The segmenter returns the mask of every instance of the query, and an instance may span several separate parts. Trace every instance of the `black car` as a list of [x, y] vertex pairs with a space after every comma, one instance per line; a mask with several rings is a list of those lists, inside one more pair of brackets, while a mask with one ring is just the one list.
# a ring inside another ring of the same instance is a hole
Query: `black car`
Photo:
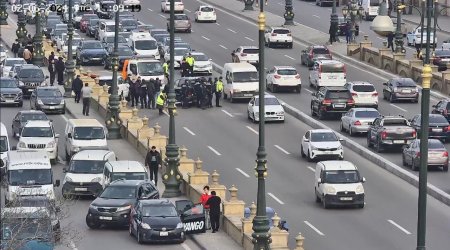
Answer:
[[22, 129], [28, 121], [33, 120], [40, 120], [45, 121], [49, 120], [45, 113], [41, 111], [29, 110], [22, 110], [24, 111], [19, 111], [13, 119], [12, 124], [12, 133], [13, 137], [17, 138], [21, 135]]
[[352, 108], [355, 107], [355, 103], [349, 90], [344, 87], [321, 87], [316, 93], [312, 93], [311, 106], [311, 113], [313, 117], [317, 115], [319, 119], [324, 119], [326, 115], [331, 114], [338, 114], [339, 116], [348, 111]]
[[105, 49], [103, 47], [101, 42], [100, 41], [90, 40], [82, 40], [77, 48], [76, 53], [76, 63], [80, 65], [85, 65], [88, 63], [95, 63], [103, 65], [105, 60], [106, 60], [107, 53]]
[[[131, 59], [134, 55], [134, 53], [128, 46], [124, 45], [119, 45], [118, 48], [119, 70], [121, 70], [126, 59]], [[108, 47], [107, 51], [107, 55], [104, 66], [105, 69], [112, 69], [112, 55], [114, 51], [114, 46], [110, 46], [112, 47]]]
[[136, 19], [121, 19], [120, 24], [122, 26], [122, 30], [128, 32], [130, 32], [137, 29], [138, 27], [138, 23]]
[[432, 114], [439, 114], [443, 115], [450, 123], [450, 99], [446, 99], [439, 101], [437, 104], [432, 106], [433, 109], [431, 111]]
[[436, 50], [435, 52], [434, 50], [434, 55], [432, 59], [433, 64], [437, 66], [438, 66], [438, 71], [446, 71], [447, 69], [447, 65], [450, 64], [450, 50]]
[[30, 101], [30, 108], [37, 110], [41, 110], [46, 113], [56, 113], [65, 114], [65, 101], [63, 96], [60, 91], [57, 87], [50, 87], [44, 86], [46, 87], [37, 87], [35, 91], [31, 94]]
[[[343, 17], [338, 17], [338, 30], [337, 32], [338, 36], [345, 36], [346, 27], [348, 20], [347, 20]], [[356, 22], [355, 24], [355, 36], [358, 36], [359, 34], [359, 26]]]
[[17, 105], [18, 107], [22, 107], [23, 105], [23, 94], [22, 90], [18, 87], [18, 83], [17, 79], [13, 78], [4, 77], [0, 77], [0, 104], [5, 105]]
[[180, 243], [184, 242], [186, 238], [184, 230], [184, 225], [179, 215], [175, 206], [167, 199], [159, 199], [155, 200], [139, 200], [133, 207], [131, 213], [131, 218], [129, 226], [129, 231], [130, 235], [135, 236], [139, 244], [147, 242], [176, 242]]
[[89, 228], [96, 229], [103, 225], [129, 226], [130, 216], [130, 212], [133, 204], [135, 204], [137, 200], [144, 199], [159, 199], [159, 193], [152, 181], [138, 180], [121, 180], [112, 181], [90, 205], [86, 217], [86, 223]]
[[28, 65], [23, 65], [21, 69], [15, 77], [19, 82], [19, 88], [21, 88], [24, 96], [30, 96], [31, 94], [37, 87], [42, 85], [48, 77], [49, 76], [44, 76], [43, 70], [38, 66], [30, 64], [26, 64]]
[[[429, 114], [429, 131], [428, 138], [432, 138], [441, 140], [445, 142], [446, 141], [450, 139], [450, 125], [448, 121], [443, 115], [439, 114]], [[411, 127], [415, 129], [417, 133], [417, 136], [420, 137], [421, 131], [421, 115], [419, 114], [413, 117], [410, 121], [410, 123]]]
[[49, 39], [51, 36], [52, 31], [56, 26], [58, 24], [62, 24], [62, 21], [58, 18], [59, 19], [53, 18], [49, 19], [48, 18], [45, 26], [43, 30], [46, 37], [47, 38]]
[[310, 46], [306, 49], [301, 51], [301, 64], [306, 66], [311, 67], [313, 66], [315, 61], [321, 59], [331, 60], [332, 58], [331, 52], [329, 50], [326, 46], [320, 45], [313, 45], [315, 46]]
[[[107, 50], [110, 48], [114, 47], [114, 41], [115, 37], [113, 36], [105, 36], [101, 42], [106, 51]], [[118, 38], [118, 42], [119, 46], [128, 46], [126, 38], [123, 36], [119, 35]]]
[[93, 19], [89, 19], [87, 26], [86, 32], [87, 36], [92, 37], [96, 37], [97, 30], [98, 28], [98, 24], [100, 20], [101, 19], [95, 18], [91, 18]]

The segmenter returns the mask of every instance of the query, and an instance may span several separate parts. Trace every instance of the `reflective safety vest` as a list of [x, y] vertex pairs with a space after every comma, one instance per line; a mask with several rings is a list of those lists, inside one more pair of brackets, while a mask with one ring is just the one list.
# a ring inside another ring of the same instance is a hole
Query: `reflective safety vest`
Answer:
[[216, 92], [222, 92], [223, 90], [223, 85], [222, 81], [218, 80], [216, 83]]
[[164, 73], [167, 74], [168, 74], [169, 70], [169, 64], [168, 66], [167, 62], [165, 62], [162, 67], [163, 67]]
[[127, 75], [127, 70], [129, 62], [129, 61], [127, 58], [124, 62], [122, 72], [122, 79], [126, 79], [128, 74]]
[[190, 65], [188, 66], [193, 66], [195, 61], [195, 59], [191, 56], [190, 56], [186, 58], [186, 62]]
[[160, 106], [164, 105], [164, 93], [161, 92], [158, 96], [156, 102], [157, 105], [162, 105]]

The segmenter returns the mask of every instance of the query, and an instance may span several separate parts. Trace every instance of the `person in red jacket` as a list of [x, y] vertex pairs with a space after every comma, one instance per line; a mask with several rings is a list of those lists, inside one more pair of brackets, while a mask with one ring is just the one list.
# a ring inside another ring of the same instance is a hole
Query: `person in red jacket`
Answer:
[[211, 224], [210, 226], [209, 209], [209, 205], [206, 204], [208, 200], [211, 196], [210, 192], [210, 188], [207, 184], [203, 189], [203, 192], [200, 198], [200, 202], [203, 206], [205, 210], [205, 223], [207, 231], [209, 229], [210, 229]]

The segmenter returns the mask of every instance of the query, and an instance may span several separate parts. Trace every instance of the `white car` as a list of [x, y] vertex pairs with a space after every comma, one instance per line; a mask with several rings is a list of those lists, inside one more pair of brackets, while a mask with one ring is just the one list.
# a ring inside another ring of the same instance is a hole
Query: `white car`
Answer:
[[342, 115], [341, 119], [341, 123], [340, 128], [342, 132], [347, 131], [351, 137], [357, 133], [366, 133], [373, 122], [376, 118], [381, 116], [377, 109], [371, 108], [352, 108], [346, 113]]
[[[276, 97], [272, 95], [265, 94], [264, 102], [265, 114], [265, 121], [278, 121], [285, 122], [285, 113], [284, 109]], [[259, 122], [259, 96], [255, 96], [250, 99], [247, 110], [248, 118], [255, 122]]]
[[[410, 32], [408, 32], [406, 37], [407, 39], [407, 45], [410, 46], [414, 46], [417, 44], [421, 44], [422, 41], [425, 45], [427, 41], [427, 36], [426, 31], [425, 29], [422, 33], [420, 27], [419, 27]], [[430, 34], [430, 45], [436, 47], [437, 43], [437, 39], [434, 35], [432, 31]], [[423, 37], [423, 38], [421, 37], [422, 35]]]
[[[64, 46], [68, 47], [67, 46], [68, 40], [69, 37], [67, 33], [63, 33], [56, 39], [57, 49], [64, 51]], [[77, 33], [74, 33], [73, 36], [73, 42], [72, 46], [77, 46], [80, 40], [81, 40], [81, 36]], [[74, 52], [76, 50], [75, 48]]]
[[28, 121], [23, 128], [17, 146], [17, 150], [34, 150], [41, 151], [47, 153], [49, 158], [52, 163], [56, 163], [58, 155], [58, 148], [57, 150], [59, 134], [55, 134], [53, 126], [51, 121], [36, 121]]
[[[75, 59], [76, 57], [76, 51], [80, 42], [83, 39], [80, 37], [73, 37], [72, 42], [72, 52]], [[62, 52], [67, 55], [68, 51], [68, 42], [66, 41], [63, 46], [62, 48]]]
[[240, 46], [231, 53], [232, 57], [232, 62], [238, 63], [241, 62], [246, 62], [254, 65], [258, 65], [259, 63], [259, 51], [258, 47], [252, 46]]
[[[174, 11], [177, 12], [184, 12], [184, 5], [182, 1], [183, 0], [174, 0]], [[170, 0], [162, 0], [161, 3], [161, 12], [169, 12], [170, 10]]]
[[282, 27], [267, 27], [265, 31], [265, 45], [269, 47], [269, 49], [273, 45], [282, 45], [292, 49], [293, 46], [293, 40], [291, 32], [288, 28]]
[[442, 50], [450, 50], [450, 38], [448, 39], [444, 41], [443, 40], [442, 46]]
[[338, 138], [334, 131], [326, 129], [314, 129], [306, 132], [302, 138], [301, 145], [301, 154], [302, 158], [306, 158], [310, 161], [321, 159], [335, 159], [344, 160], [344, 152], [343, 147], [341, 143], [342, 140]]
[[22, 58], [7, 58], [3, 61], [2, 65], [3, 69], [2, 75], [5, 76], [7, 76], [9, 73], [12, 67], [16, 64], [27, 64], [27, 62]]
[[141, 5], [140, 0], [123, 0], [123, 5], [125, 6], [136, 5], [140, 5], [140, 3]]
[[295, 67], [289, 66], [274, 66], [269, 70], [267, 71], [266, 80], [266, 89], [267, 89], [274, 93], [279, 91], [281, 89], [286, 89], [293, 90], [300, 94], [301, 90], [301, 78], [298, 72]]
[[377, 109], [378, 107], [378, 93], [373, 84], [372, 84], [368, 82], [358, 81], [355, 81], [351, 82], [347, 82], [345, 86], [344, 87], [348, 89], [351, 94], [356, 106], [363, 107], [371, 107]]
[[4, 46], [2, 45], [4, 44], [0, 44], [0, 63], [2, 63], [7, 57], [7, 52]]
[[[174, 63], [174, 67], [177, 68], [181, 67], [181, 62], [186, 54], [187, 53], [189, 53], [189, 49], [187, 48], [181, 47], [183, 48], [174, 48], [174, 58], [175, 62]], [[166, 62], [170, 60], [170, 50], [169, 48], [165, 51], [164, 55], [164, 59]]]
[[217, 17], [215, 9], [211, 6], [201, 6], [196, 10], [195, 15], [195, 22], [215, 22], [217, 21]]
[[205, 55], [204, 53], [200, 52], [190, 52], [193, 57], [195, 61], [194, 62], [193, 72], [195, 73], [202, 74], [206, 74], [211, 75], [212, 73], [212, 60]]

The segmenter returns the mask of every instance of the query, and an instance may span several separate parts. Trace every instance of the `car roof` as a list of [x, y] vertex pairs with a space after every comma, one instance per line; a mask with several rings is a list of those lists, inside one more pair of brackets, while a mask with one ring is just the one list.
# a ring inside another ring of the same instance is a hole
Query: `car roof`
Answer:
[[192, 54], [190, 55], [206, 55], [206, 54], [202, 52], [193, 51], [188, 53]]
[[79, 127], [86, 126], [99, 126], [103, 127], [103, 126], [98, 120], [94, 119], [69, 119], [69, 122], [73, 123], [74, 125]]
[[142, 163], [141, 163], [137, 161], [113, 161], [106, 164], [109, 164], [112, 168], [112, 172], [145, 172], [145, 168]]
[[357, 111], [375, 111], [379, 112], [377, 109], [373, 108], [366, 108], [360, 107], [362, 108], [353, 108], [350, 110]]
[[54, 86], [38, 86], [37, 89], [53, 90], [55, 90], [60, 91], [58, 87]]
[[[30, 150], [18, 150], [14, 151], [8, 151], [8, 170], [27, 169], [51, 169], [51, 165], [47, 154], [43, 154], [42, 152]], [[29, 164], [31, 163], [38, 163], [36, 164]]]
[[72, 160], [104, 160], [105, 155], [113, 152], [106, 150], [82, 150], [75, 154], [72, 158]]
[[290, 30], [289, 28], [278, 26], [273, 26], [270, 28], [275, 29]]
[[42, 111], [38, 110], [22, 110], [18, 112], [20, 115], [29, 114], [41, 114], [45, 115], [46, 114]]
[[143, 180], [132, 180], [118, 179], [120, 180], [116, 180], [110, 183], [109, 186], [137, 186], [143, 183], [150, 183], [149, 181]]
[[[267, 98], [277, 98], [277, 97], [271, 94], [265, 94], [264, 97]], [[253, 97], [258, 98], [259, 98], [259, 95], [256, 95]]]
[[334, 133], [334, 131], [329, 129], [313, 129], [309, 131], [312, 133], [322, 133], [327, 132]]
[[169, 205], [174, 206], [174, 204], [170, 201], [167, 199], [148, 199], [144, 200], [140, 200], [140, 203], [145, 206], [158, 205]]
[[323, 45], [313, 45], [311, 46], [313, 49], [320, 48], [328, 49], [327, 46]]
[[256, 46], [239, 46], [243, 49], [258, 49], [258, 47]]
[[320, 59], [316, 61], [319, 63], [324, 64], [341, 64], [345, 66], [346, 65], [342, 62], [337, 60], [324, 59]]
[[356, 166], [352, 163], [348, 161], [334, 160], [330, 160], [332, 161], [322, 161], [318, 164], [322, 164], [324, 167], [325, 171], [344, 170], [357, 170]]
[[372, 85], [373, 87], [373, 84], [365, 81], [350, 81], [352, 82], [348, 82], [348, 84], [357, 85]]
[[333, 91], [347, 91], [349, 90], [344, 87], [338, 86], [323, 86], [325, 87], [321, 87], [321, 88]]
[[48, 120], [32, 120], [28, 121], [25, 125], [25, 127], [50, 127], [52, 126], [52, 122]]
[[278, 70], [283, 69], [292, 69], [296, 70], [297, 69], [293, 66], [274, 66], [274, 68]]

